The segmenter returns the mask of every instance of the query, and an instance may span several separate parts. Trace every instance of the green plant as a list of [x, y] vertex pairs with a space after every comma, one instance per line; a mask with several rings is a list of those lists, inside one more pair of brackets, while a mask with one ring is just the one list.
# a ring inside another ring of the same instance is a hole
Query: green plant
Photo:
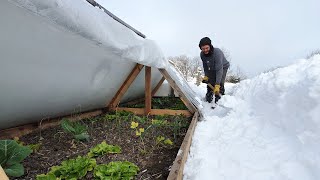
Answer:
[[74, 159], [70, 159], [62, 162], [60, 166], [55, 166], [51, 167], [51, 170], [46, 175], [42, 174], [37, 176], [37, 180], [43, 180], [43, 178], [50, 180], [55, 177], [58, 179], [64, 180], [76, 180], [85, 177], [88, 171], [92, 171], [96, 165], [96, 160], [88, 157], [84, 157], [78, 156], [78, 157]]
[[24, 168], [22, 164], [21, 163], [24, 159], [32, 153], [32, 150], [28, 147], [20, 145], [14, 140], [0, 140], [0, 164], [3, 168], [7, 175], [13, 177], [19, 177], [23, 175], [24, 173]]
[[176, 141], [177, 134], [178, 136], [182, 128], [188, 127], [187, 121], [186, 121], [184, 116], [182, 115], [178, 115], [180, 116], [176, 116], [175, 115], [174, 120], [171, 124], [170, 122], [170, 126], [174, 133], [174, 138]]
[[106, 115], [105, 115], [104, 119], [107, 120], [112, 121], [117, 119], [118, 117], [118, 115], [114, 114], [108, 114]]
[[72, 134], [76, 140], [85, 141], [89, 141], [89, 137], [87, 130], [87, 126], [83, 125], [78, 122], [72, 122], [67, 119], [63, 119], [61, 123], [61, 126], [65, 132]]
[[173, 145], [173, 143], [168, 137], [166, 140], [166, 138], [162, 136], [158, 136], [156, 139], [156, 146], [160, 145], [158, 144], [167, 145]]
[[100, 165], [96, 166], [95, 170], [94, 171], [94, 176], [96, 179], [105, 180], [109, 179], [116, 180], [129, 180], [133, 179], [139, 170], [138, 166], [130, 162], [126, 161], [122, 162], [123, 161], [114, 161], [116, 162], [111, 162], [108, 164]]
[[53, 174], [39, 174], [41, 175], [37, 175], [36, 179], [39, 180], [60, 180]]
[[142, 124], [143, 124], [147, 121], [147, 117], [141, 117], [134, 115], [133, 118], [133, 120], [137, 121]]
[[36, 143], [38, 144], [30, 144], [26, 146], [29, 147], [32, 151], [34, 153], [39, 151], [42, 145], [41, 143]]
[[164, 139], [164, 144], [167, 145], [173, 145], [173, 143], [168, 137], [165, 141]]
[[107, 154], [108, 153], [121, 153], [121, 148], [118, 146], [110, 145], [105, 142], [107, 141], [103, 141], [103, 142], [90, 149], [90, 152], [88, 153], [88, 157], [95, 157]]
[[152, 125], [159, 127], [160, 126], [165, 126], [169, 124], [167, 120], [163, 120], [153, 119], [151, 121]]

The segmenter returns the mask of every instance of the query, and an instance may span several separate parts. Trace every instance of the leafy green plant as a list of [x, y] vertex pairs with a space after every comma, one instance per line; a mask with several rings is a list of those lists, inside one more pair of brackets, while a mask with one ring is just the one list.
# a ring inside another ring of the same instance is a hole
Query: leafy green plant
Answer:
[[51, 167], [51, 170], [46, 175], [42, 174], [37, 176], [37, 180], [41, 180], [45, 179], [46, 180], [50, 180], [54, 178], [55, 176], [57, 179], [66, 180], [76, 180], [85, 177], [88, 171], [92, 171], [96, 165], [96, 160], [88, 157], [84, 157], [78, 156], [78, 157], [74, 159], [70, 159], [62, 162], [60, 166], [55, 166]]
[[89, 141], [89, 136], [87, 130], [87, 126], [83, 125], [78, 122], [72, 122], [67, 119], [63, 119], [61, 123], [61, 126], [65, 132], [72, 134], [76, 140], [85, 141]]
[[145, 117], [141, 117], [134, 115], [133, 118], [133, 120], [137, 121], [142, 124], [143, 124], [147, 121], [147, 117], [143, 116]]
[[180, 134], [182, 128], [184, 128], [188, 127], [188, 124], [186, 120], [185, 120], [186, 118], [182, 115], [178, 115], [180, 116], [176, 116], [175, 115], [174, 120], [171, 124], [170, 122], [170, 126], [174, 133], [174, 138], [176, 141], [176, 137]]
[[21, 163], [24, 159], [32, 153], [32, 150], [28, 147], [20, 145], [14, 140], [0, 140], [0, 164], [3, 168], [7, 175], [13, 177], [19, 177], [23, 175], [24, 173], [24, 168], [22, 164]]
[[90, 149], [90, 152], [88, 153], [88, 157], [95, 157], [103, 155], [110, 153], [121, 153], [121, 148], [118, 146], [110, 145], [105, 142], [107, 141], [103, 141], [103, 142]]
[[42, 145], [41, 143], [36, 143], [38, 144], [28, 144], [27, 147], [29, 147], [32, 151], [34, 153], [39, 151]]
[[165, 126], [169, 124], [167, 120], [163, 120], [153, 119], [151, 121], [152, 125], [159, 127], [161, 126]]
[[135, 176], [139, 170], [138, 166], [130, 162], [126, 161], [122, 162], [123, 161], [117, 161], [113, 162], [108, 163], [110, 164], [97, 165], [94, 171], [94, 176], [96, 179], [105, 180], [109, 179], [116, 180], [129, 180], [134, 179]]
[[60, 180], [53, 174], [41, 174], [36, 176], [38, 177], [35, 179], [40, 180]]
[[165, 141], [164, 139], [164, 144], [167, 145], [173, 145], [173, 143], [168, 137]]

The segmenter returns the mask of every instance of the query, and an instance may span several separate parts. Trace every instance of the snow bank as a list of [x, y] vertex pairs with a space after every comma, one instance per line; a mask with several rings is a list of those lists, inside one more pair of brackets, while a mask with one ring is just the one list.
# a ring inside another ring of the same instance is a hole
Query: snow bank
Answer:
[[108, 15], [102, 10], [96, 7], [94, 7], [85, 0], [9, 0], [17, 5], [28, 9], [33, 12], [50, 20], [86, 38], [91, 40], [104, 47], [113, 50], [116, 54], [125, 59], [142, 64], [159, 68], [163, 68], [167, 66], [167, 61], [164, 57], [162, 52], [155, 42], [151, 40], [142, 38], [126, 27], [116, 21]]
[[[320, 55], [307, 60], [301, 60], [294, 64], [271, 72], [262, 74], [250, 80], [244, 81], [238, 85], [227, 88], [229, 95], [224, 96], [215, 110], [211, 110], [208, 103], [203, 102], [204, 108], [201, 110], [203, 114], [203, 121], [199, 122], [196, 128], [191, 149], [184, 173], [184, 179], [218, 180], [223, 179], [251, 180], [288, 179], [307, 180], [312, 179], [316, 180], [320, 179]], [[203, 98], [205, 91], [205, 86], [195, 89]]]

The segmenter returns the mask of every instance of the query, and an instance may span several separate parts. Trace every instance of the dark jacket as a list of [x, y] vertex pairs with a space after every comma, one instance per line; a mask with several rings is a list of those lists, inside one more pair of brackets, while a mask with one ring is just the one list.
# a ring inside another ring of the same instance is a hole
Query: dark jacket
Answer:
[[212, 83], [212, 79], [214, 80], [215, 84], [220, 84], [222, 77], [223, 73], [223, 69], [226, 69], [230, 67], [230, 64], [226, 59], [223, 52], [218, 48], [213, 48], [213, 50], [210, 54], [206, 55], [202, 52], [200, 54], [201, 59], [203, 63], [204, 71], [205, 75], [208, 76]]

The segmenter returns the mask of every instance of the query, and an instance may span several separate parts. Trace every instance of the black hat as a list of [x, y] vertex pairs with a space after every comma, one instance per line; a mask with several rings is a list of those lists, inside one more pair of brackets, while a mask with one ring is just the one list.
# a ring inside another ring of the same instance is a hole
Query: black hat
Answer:
[[199, 43], [199, 48], [201, 49], [202, 46], [207, 45], [212, 46], [210, 38], [206, 37], [205, 37], [201, 39]]

